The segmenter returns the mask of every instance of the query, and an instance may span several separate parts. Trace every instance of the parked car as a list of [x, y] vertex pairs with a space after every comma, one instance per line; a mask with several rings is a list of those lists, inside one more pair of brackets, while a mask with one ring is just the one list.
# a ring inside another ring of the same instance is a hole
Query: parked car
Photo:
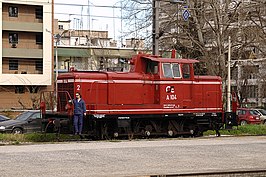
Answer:
[[262, 123], [266, 125], [266, 110], [264, 109], [256, 109], [258, 108], [254, 109], [259, 112], [261, 121], [262, 121]]
[[0, 115], [0, 122], [8, 120], [9, 120], [11, 119], [3, 115]]
[[6, 121], [0, 122], [0, 133], [11, 133], [18, 134], [36, 132], [41, 132], [42, 128], [41, 115], [40, 111], [26, 111], [17, 116], [16, 118], [12, 120], [12, 119]]
[[237, 115], [238, 123], [239, 125], [254, 124], [261, 124], [261, 121], [259, 113], [256, 110], [248, 108], [238, 108], [237, 111]]

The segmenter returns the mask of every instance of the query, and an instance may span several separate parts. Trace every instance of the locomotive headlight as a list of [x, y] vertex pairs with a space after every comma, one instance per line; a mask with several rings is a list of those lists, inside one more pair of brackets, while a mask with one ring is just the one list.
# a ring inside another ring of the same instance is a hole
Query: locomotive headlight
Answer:
[[0, 130], [5, 130], [5, 126], [0, 126]]

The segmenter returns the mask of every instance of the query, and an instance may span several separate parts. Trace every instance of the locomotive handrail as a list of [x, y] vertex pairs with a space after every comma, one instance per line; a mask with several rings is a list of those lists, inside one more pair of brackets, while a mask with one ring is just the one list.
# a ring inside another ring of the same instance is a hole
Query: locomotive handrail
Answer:
[[[55, 92], [53, 91], [42, 91], [40, 97], [40, 109], [43, 115], [44, 114], [45, 114], [47, 110], [51, 110], [51, 112], [61, 112], [61, 110], [59, 111], [60, 110], [55, 110], [55, 108], [59, 109], [59, 105], [57, 104], [61, 104], [60, 99], [61, 98], [57, 97], [58, 100], [55, 100], [56, 97], [52, 95], [55, 95]], [[70, 99], [71, 101], [72, 99], [72, 98], [69, 92], [67, 91], [58, 91], [57, 94], [60, 93], [66, 93], [66, 95], [69, 99], [67, 101]], [[46, 100], [45, 93], [48, 93], [48, 97], [49, 97], [47, 101], [47, 98]], [[48, 107], [47, 105], [48, 103]]]
[[[66, 109], [66, 107], [69, 103], [69, 100], [71, 100], [73, 106], [73, 99], [68, 91], [58, 91], [57, 96], [58, 95], [60, 95], [58, 93], [63, 93], [67, 94], [65, 96], [70, 99], [66, 99], [66, 104], [62, 106], [65, 108], [65, 112], [66, 111], [69, 109]], [[57, 110], [59, 107], [60, 109], [62, 105], [57, 105]], [[61, 101], [57, 100], [57, 102], [61, 104]], [[61, 108], [59, 112], [62, 112]], [[60, 99], [60, 97], [57, 98]]]

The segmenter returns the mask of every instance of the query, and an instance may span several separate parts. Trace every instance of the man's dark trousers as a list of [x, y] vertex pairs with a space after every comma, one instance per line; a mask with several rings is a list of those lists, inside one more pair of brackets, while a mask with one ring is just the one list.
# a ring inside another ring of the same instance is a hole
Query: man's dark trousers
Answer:
[[75, 134], [81, 134], [83, 126], [83, 115], [81, 114], [75, 114], [74, 117], [74, 122]]

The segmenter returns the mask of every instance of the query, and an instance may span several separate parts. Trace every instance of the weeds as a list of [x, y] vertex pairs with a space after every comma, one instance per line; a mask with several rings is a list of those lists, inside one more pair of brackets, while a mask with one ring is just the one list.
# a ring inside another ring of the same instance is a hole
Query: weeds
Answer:
[[[231, 129], [225, 130], [227, 129], [224, 129], [220, 130], [221, 135], [230, 135], [234, 136], [247, 135], [266, 135], [266, 126], [264, 125], [247, 125], [243, 126], [236, 126]], [[208, 130], [210, 131], [204, 132], [204, 136], [213, 135], [215, 135], [215, 131], [214, 131]]]
[[[53, 134], [36, 133], [33, 133], [29, 134], [0, 134], [0, 145], [8, 144], [17, 145], [30, 142], [52, 142], [65, 141], [76, 140], [80, 140], [80, 137], [67, 134], [59, 134], [61, 135]], [[266, 126], [264, 125], [244, 125], [246, 126], [241, 126], [233, 127], [232, 129], [228, 130], [224, 129], [220, 130], [221, 135], [230, 135], [234, 136], [249, 135], [266, 135]], [[204, 132], [204, 136], [213, 135], [215, 135], [215, 131], [214, 131], [208, 130], [210, 131]], [[121, 140], [119, 140], [110, 140], [110, 142], [117, 142]]]
[[33, 142], [51, 142], [66, 141], [74, 139], [77, 139], [78, 141], [79, 137], [78, 136], [64, 135], [48, 134], [36, 133], [33, 133], [29, 134], [0, 134], [0, 145], [1, 143], [1, 142], [5, 144], [10, 144], [17, 145], [22, 143]]

